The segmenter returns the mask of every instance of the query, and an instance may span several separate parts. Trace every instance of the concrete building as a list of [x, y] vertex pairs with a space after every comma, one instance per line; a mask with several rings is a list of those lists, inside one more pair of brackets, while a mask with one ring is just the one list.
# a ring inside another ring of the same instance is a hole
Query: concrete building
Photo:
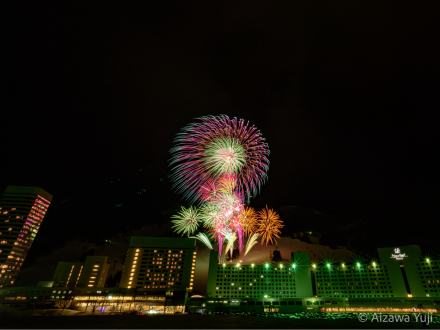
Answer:
[[59, 262], [54, 274], [53, 281], [55, 286], [62, 287], [104, 287], [110, 266], [107, 262], [107, 256], [87, 256], [87, 257], [84, 263], [78, 262]]
[[36, 236], [50, 204], [53, 196], [40, 188], [34, 187], [12, 186], [8, 186], [0, 199], [0, 288], [3, 287], [13, 285], [16, 279], [31, 246]]
[[167, 291], [171, 294], [178, 291], [183, 292], [191, 291], [193, 287], [196, 259], [197, 252], [196, 249], [195, 239], [179, 238], [149, 237], [145, 237], [133, 236], [130, 242], [122, 274], [120, 285], [121, 288], [136, 288], [142, 290], [153, 292]]
[[105, 313], [131, 311], [135, 310], [151, 313], [168, 313], [183, 312], [185, 308], [185, 301], [178, 301], [172, 296], [165, 294], [165, 290], [162, 294], [154, 293], [154, 294], [136, 289], [131, 289], [88, 287], [67, 288], [65, 287], [48, 287], [44, 285], [30, 287], [12, 287], [0, 289], [0, 314], [9, 312], [27, 307], [38, 309], [67, 308], [82, 311]]
[[79, 278], [78, 285], [80, 287], [104, 287], [104, 286], [110, 266], [110, 264], [106, 262], [108, 258], [105, 256], [88, 256], [85, 261], [81, 274]]
[[369, 307], [371, 311], [396, 311], [416, 308], [420, 305], [436, 309], [440, 302], [440, 284], [440, 260], [433, 260], [422, 256], [419, 246], [403, 246], [405, 247], [382, 248], [378, 249], [380, 259], [366, 262], [354, 259], [347, 262], [310, 262], [308, 252], [292, 252], [290, 260], [275, 261], [267, 260], [259, 264], [246, 264], [242, 262], [219, 264], [217, 252], [211, 250], [208, 275], [207, 296], [204, 303], [209, 311], [235, 309], [237, 305], [244, 311], [274, 312], [279, 311], [289, 313], [305, 310], [316, 311], [358, 311]]

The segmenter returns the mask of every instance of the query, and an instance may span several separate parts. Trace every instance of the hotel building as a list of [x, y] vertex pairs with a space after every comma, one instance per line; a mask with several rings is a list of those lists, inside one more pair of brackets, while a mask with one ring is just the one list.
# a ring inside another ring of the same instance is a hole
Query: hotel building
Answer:
[[179, 238], [149, 237], [144, 237], [132, 236], [127, 253], [120, 284], [120, 288], [135, 288], [147, 291], [166, 291], [170, 292], [177, 291], [191, 291], [193, 287], [196, 259], [197, 253], [196, 248], [195, 239]]
[[440, 307], [440, 260], [423, 257], [419, 246], [409, 246], [378, 249], [379, 260], [367, 262], [355, 259], [348, 262], [310, 262], [308, 252], [293, 252], [289, 261], [277, 262], [268, 261], [258, 264], [231, 263], [218, 264], [218, 252], [211, 251], [209, 265], [206, 305], [207, 310], [224, 310], [241, 308], [242, 311], [279, 311], [288, 313], [306, 310], [313, 311], [365, 311], [365, 307], [372, 311], [404, 311], [416, 308], [428, 308], [432, 312], [438, 312]]
[[0, 199], [0, 288], [13, 285], [29, 250], [33, 242], [45, 216], [52, 199], [52, 196], [42, 189], [36, 187], [8, 186]]
[[110, 266], [107, 262], [107, 256], [87, 256], [87, 257], [84, 263], [78, 262], [59, 262], [53, 277], [54, 286], [63, 287], [104, 287]]

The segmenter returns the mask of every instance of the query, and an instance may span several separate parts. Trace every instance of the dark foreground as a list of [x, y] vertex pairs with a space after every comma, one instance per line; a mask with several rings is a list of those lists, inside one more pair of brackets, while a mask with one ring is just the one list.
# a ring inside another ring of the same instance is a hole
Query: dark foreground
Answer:
[[[214, 329], [218, 328], [231, 329], [279, 329], [310, 328], [333, 329], [365, 329], [369, 328], [386, 329], [418, 329], [422, 328], [418, 323], [386, 323], [368, 322], [362, 323], [355, 319], [323, 320], [325, 319], [285, 319], [252, 317], [224, 316], [180, 315], [155, 315], [151, 316], [123, 315], [116, 315], [112, 316], [104, 315], [84, 315], [82, 316], [31, 316], [23, 317], [1, 316], [0, 325], [1, 329], [35, 328], [46, 329], [72, 329], [76, 328], [83, 329], [106, 328], [113, 329], [117, 328], [122, 329], [155, 329], [197, 329], [201, 328]], [[429, 329], [440, 329], [440, 324], [430, 324]]]

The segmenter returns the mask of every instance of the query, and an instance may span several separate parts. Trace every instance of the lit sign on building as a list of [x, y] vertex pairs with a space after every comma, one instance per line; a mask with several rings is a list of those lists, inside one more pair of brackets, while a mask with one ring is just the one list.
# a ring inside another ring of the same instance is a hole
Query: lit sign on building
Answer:
[[402, 259], [408, 256], [404, 253], [401, 253], [400, 249], [399, 248], [395, 248], [394, 251], [395, 254], [391, 254], [391, 258], [393, 258], [397, 260], [404, 260]]

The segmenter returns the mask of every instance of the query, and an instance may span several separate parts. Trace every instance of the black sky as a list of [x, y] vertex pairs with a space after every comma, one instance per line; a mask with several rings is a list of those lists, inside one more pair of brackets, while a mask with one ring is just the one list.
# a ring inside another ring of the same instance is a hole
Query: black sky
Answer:
[[127, 226], [138, 227], [156, 222], [164, 223], [183, 202], [171, 189], [167, 176], [170, 172], [167, 163], [175, 134], [196, 117], [223, 114], [248, 120], [260, 129], [271, 150], [269, 180], [253, 203], [257, 208], [262, 206], [297, 205], [325, 213], [351, 216], [370, 221], [380, 230], [392, 231], [398, 226], [403, 233], [438, 231], [439, 205], [439, 49], [439, 3], [365, 2], [172, 2], [41, 3], [2, 4], [3, 21], [2, 65], [3, 69], [1, 190], [8, 185], [40, 186], [55, 197], [29, 257], [31, 259], [78, 237], [104, 238], [124, 230]]

